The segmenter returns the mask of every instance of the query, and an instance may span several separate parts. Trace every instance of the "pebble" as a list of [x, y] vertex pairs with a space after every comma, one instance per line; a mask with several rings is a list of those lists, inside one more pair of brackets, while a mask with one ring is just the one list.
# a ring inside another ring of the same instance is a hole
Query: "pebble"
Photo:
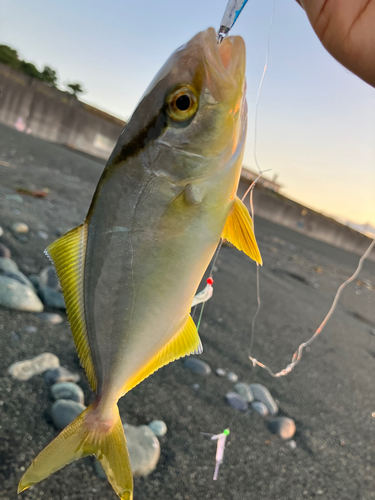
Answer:
[[60, 365], [59, 358], [55, 355], [51, 353], [45, 352], [31, 359], [18, 362], [11, 365], [8, 369], [8, 373], [18, 380], [24, 381], [28, 380], [32, 377], [37, 374], [42, 373], [50, 369], [58, 367]]
[[0, 226], [0, 237], [3, 236], [4, 232], [3, 228]]
[[216, 374], [221, 377], [222, 377], [226, 376], [226, 372], [225, 370], [221, 368], [217, 368], [216, 370]]
[[37, 233], [38, 237], [44, 240], [47, 240], [48, 238], [48, 233], [47, 233], [44, 231], [38, 231]]
[[57, 429], [61, 430], [68, 426], [75, 418], [83, 412], [86, 408], [83, 404], [70, 400], [58, 399], [52, 406], [51, 414], [53, 422]]
[[21, 222], [17, 222], [13, 224], [11, 228], [13, 232], [17, 233], [18, 234], [25, 234], [29, 232], [29, 228], [25, 223]]
[[58, 314], [54, 313], [40, 313], [42, 314], [38, 314], [38, 318], [43, 321], [48, 322], [54, 324], [59, 324], [63, 322], [63, 318]]
[[18, 270], [16, 271], [3, 271], [2, 275], [13, 279], [25, 285], [34, 291], [34, 287], [32, 283], [30, 281], [23, 273]]
[[294, 435], [296, 431], [296, 426], [294, 422], [291, 418], [285, 417], [279, 417], [269, 422], [269, 427], [272, 433], [277, 434], [283, 439], [287, 440], [291, 439]]
[[235, 373], [231, 372], [227, 374], [227, 376], [228, 380], [229, 380], [234, 383], [238, 382], [238, 377]]
[[211, 369], [209, 365], [203, 361], [200, 360], [192, 357], [188, 358], [183, 362], [183, 366], [197, 373], [205, 375], [209, 375], [211, 373]]
[[39, 281], [40, 285], [47, 286], [54, 289], [54, 290], [61, 291], [61, 287], [55, 271], [53, 266], [51, 265], [46, 267], [40, 272], [39, 277]]
[[0, 276], [0, 305], [5, 307], [23, 311], [36, 312], [41, 312], [44, 308], [42, 303], [38, 297], [32, 289], [16, 280], [7, 276]]
[[266, 416], [269, 414], [268, 410], [265, 404], [261, 402], [257, 401], [252, 403], [252, 407], [254, 411], [265, 417]]
[[159, 437], [163, 437], [167, 432], [167, 426], [164, 421], [158, 420], [153, 420], [149, 425], [150, 429], [154, 432], [155, 436]]
[[295, 441], [293, 440], [289, 440], [291, 441], [287, 441], [287, 445], [293, 450], [296, 449], [297, 445]]
[[278, 414], [278, 408], [268, 389], [260, 384], [250, 384], [250, 390], [252, 391], [255, 401], [259, 401], [265, 404], [268, 410], [269, 414], [274, 415]]
[[375, 335], [375, 329], [371, 329], [370, 332], [370, 334]]
[[[44, 375], [44, 379], [47, 383], [54, 384], [66, 382], [72, 382], [76, 383], [80, 380], [80, 376], [71, 372], [62, 366], [58, 366], [54, 368], [47, 371]], [[71, 398], [66, 398], [69, 399]]]
[[241, 411], [246, 411], [248, 408], [248, 403], [238, 394], [234, 392], [228, 392], [225, 397], [227, 401], [228, 404], [234, 408]]
[[39, 280], [39, 276], [34, 274], [30, 274], [28, 277], [29, 280], [33, 286], [36, 291], [40, 290], [39, 289], [40, 282]]
[[48, 286], [41, 285], [39, 288], [39, 295], [42, 301], [46, 306], [65, 310], [66, 308], [64, 298], [62, 293]]
[[199, 390], [199, 386], [200, 388], [199, 384], [193, 384], [192, 387], [194, 390]]
[[234, 387], [234, 391], [240, 395], [246, 402], [250, 403], [254, 401], [254, 397], [252, 393], [248, 384], [242, 383], [237, 383]]
[[10, 259], [11, 257], [11, 253], [10, 251], [4, 244], [0, 243], [0, 258], [5, 258]]
[[21, 234], [16, 236], [18, 240], [19, 241], [23, 243], [26, 243], [28, 241], [28, 237], [25, 235]]
[[81, 388], [76, 384], [72, 382], [60, 382], [52, 385], [51, 388], [51, 393], [54, 399], [57, 400], [63, 399], [64, 400], [72, 400], [79, 403], [83, 405], [84, 403], [84, 394]]
[[23, 203], [23, 199], [20, 195], [16, 194], [13, 195], [9, 194], [7, 196], [6, 194], [6, 199], [9, 200], [15, 201], [19, 203]]
[[[152, 472], [155, 469], [160, 457], [160, 444], [156, 436], [148, 426], [142, 426], [136, 427], [128, 424], [124, 424], [124, 428], [130, 459], [132, 471], [134, 477], [141, 476], [146, 476]], [[95, 469], [100, 477], [105, 478], [106, 476], [102, 467], [98, 461], [95, 461]]]
[[36, 327], [32, 325], [28, 325], [26, 326], [25, 327], [25, 332], [31, 334], [37, 333], [38, 330], [37, 327]]
[[7, 272], [17, 272], [18, 270], [18, 265], [12, 259], [5, 257], [0, 257], [0, 271]]

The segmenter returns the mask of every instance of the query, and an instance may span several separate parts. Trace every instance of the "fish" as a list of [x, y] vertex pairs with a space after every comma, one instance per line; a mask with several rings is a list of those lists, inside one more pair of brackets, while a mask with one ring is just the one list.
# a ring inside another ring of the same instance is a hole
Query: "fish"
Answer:
[[122, 500], [133, 500], [133, 480], [126, 440], [117, 404], [118, 400], [159, 368], [181, 357], [202, 352], [202, 343], [190, 313], [193, 298], [221, 238], [225, 238], [255, 261], [262, 264], [249, 211], [236, 195], [242, 165], [247, 125], [247, 108], [245, 94], [245, 44], [240, 36], [228, 37], [218, 44], [214, 28], [199, 33], [172, 54], [150, 84], [120, 136], [101, 176], [84, 222], [47, 247], [46, 252], [53, 264], [62, 287], [71, 328], [79, 358], [95, 395], [93, 402], [38, 455], [20, 480], [18, 492], [22, 492], [73, 461], [94, 454], [100, 462], [114, 490]]

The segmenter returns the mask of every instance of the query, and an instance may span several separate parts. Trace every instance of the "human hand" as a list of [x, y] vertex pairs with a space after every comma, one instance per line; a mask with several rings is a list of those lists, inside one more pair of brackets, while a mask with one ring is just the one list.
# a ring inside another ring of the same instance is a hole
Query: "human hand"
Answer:
[[375, 0], [296, 0], [304, 9], [315, 32], [328, 52], [348, 69], [375, 88]]

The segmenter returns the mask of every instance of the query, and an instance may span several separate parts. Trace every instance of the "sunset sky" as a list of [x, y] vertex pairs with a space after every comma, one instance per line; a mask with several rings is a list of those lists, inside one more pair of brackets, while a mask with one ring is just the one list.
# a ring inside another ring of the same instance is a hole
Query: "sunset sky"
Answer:
[[[267, 176], [277, 175], [284, 194], [326, 214], [361, 223], [369, 222], [375, 227], [375, 90], [344, 69], [323, 48], [311, 28], [303, 11], [294, 0], [275, 0], [274, 18], [271, 30], [269, 60], [258, 108], [257, 155], [261, 170], [271, 169]], [[94, 0], [2, 0], [0, 10], [0, 43], [11, 45], [18, 50], [21, 57], [33, 62], [41, 69], [46, 63], [57, 70], [61, 83], [80, 81], [87, 90], [82, 100], [125, 119], [129, 117], [146, 87], [170, 53], [199, 31], [211, 26], [218, 28], [228, 0], [162, 0], [158, 1]], [[255, 102], [267, 52], [268, 29], [272, 11], [272, 0], [249, 0], [232, 33], [244, 37], [247, 48], [247, 68], [249, 124], [245, 164], [254, 170]]]

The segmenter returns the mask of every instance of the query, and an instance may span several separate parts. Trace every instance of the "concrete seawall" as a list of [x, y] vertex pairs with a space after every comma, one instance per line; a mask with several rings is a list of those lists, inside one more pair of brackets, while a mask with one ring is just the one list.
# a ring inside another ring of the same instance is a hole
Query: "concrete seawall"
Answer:
[[[318, 240], [322, 241], [356, 254], [361, 256], [366, 251], [372, 240], [368, 237], [342, 224], [331, 218], [325, 216], [279, 194], [266, 189], [256, 188], [254, 191], [254, 207], [255, 215], [299, 232]], [[241, 181], [238, 192], [239, 197], [242, 197], [249, 185], [248, 183]], [[375, 248], [369, 256], [369, 260], [375, 261]], [[247, 197], [246, 204], [249, 209], [249, 198]]]
[[80, 101], [74, 96], [66, 92], [63, 92], [27, 75], [13, 70], [9, 67], [0, 63], [0, 122], [16, 129], [47, 140], [68, 145], [72, 148], [77, 149], [107, 160], [124, 126], [125, 122]]

